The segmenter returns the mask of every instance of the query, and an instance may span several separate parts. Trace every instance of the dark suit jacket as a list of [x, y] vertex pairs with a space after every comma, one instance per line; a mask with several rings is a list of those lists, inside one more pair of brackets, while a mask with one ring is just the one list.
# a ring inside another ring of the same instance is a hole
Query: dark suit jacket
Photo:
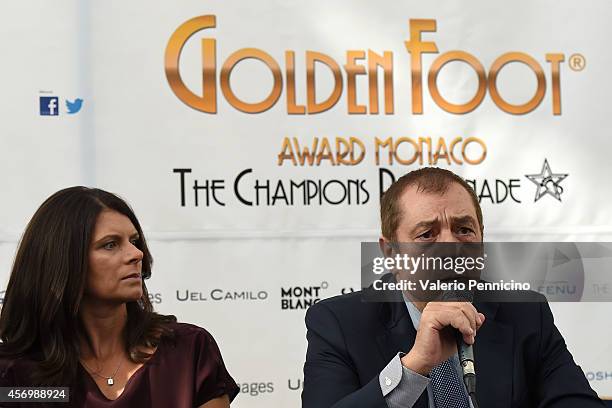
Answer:
[[[604, 406], [590, 387], [581, 369], [574, 362], [561, 335], [555, 326], [550, 308], [546, 302], [497, 303], [493, 302], [477, 303], [477, 296], [473, 306], [487, 318], [477, 334], [474, 351], [477, 374], [477, 400], [480, 408], [507, 408], [529, 407], [584, 408]], [[397, 302], [374, 303], [361, 301], [365, 292], [369, 289], [328, 299], [311, 306], [306, 315], [308, 348], [304, 370], [304, 386], [302, 394], [302, 408], [387, 408], [379, 383], [378, 375], [397, 353], [409, 351], [413, 345], [416, 333], [405, 304], [399, 293]], [[426, 390], [417, 402], [414, 408], [428, 408]]]

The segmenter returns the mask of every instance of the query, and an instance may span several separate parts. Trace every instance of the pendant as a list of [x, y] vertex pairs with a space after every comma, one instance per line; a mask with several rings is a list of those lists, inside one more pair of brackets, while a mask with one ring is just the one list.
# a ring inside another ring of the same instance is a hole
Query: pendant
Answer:
[[114, 382], [113, 378], [108, 378], [107, 380], [107, 384], [110, 386], [111, 386], [115, 383]]

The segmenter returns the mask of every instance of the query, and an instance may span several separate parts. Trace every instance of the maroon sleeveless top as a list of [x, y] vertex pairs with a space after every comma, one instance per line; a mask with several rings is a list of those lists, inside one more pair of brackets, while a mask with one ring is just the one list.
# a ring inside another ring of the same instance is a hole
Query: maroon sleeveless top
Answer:
[[[227, 394], [232, 401], [239, 392], [239, 388], [226, 369], [218, 347], [212, 336], [204, 329], [190, 324], [180, 323], [173, 323], [169, 325], [175, 332], [175, 342], [163, 340], [151, 358], [130, 377], [121, 395], [115, 401], [106, 398], [88, 372], [81, 365], [80, 376], [84, 380], [77, 386], [70, 386], [70, 404], [62, 403], [0, 403], [0, 406], [15, 407], [55, 407], [63, 406], [95, 408], [128, 408], [141, 407], [164, 408], [170, 407], [179, 408], [187, 408], [198, 407], [211, 400]], [[7, 387], [28, 386], [27, 379], [32, 362], [16, 361], [0, 361], [0, 386]]]

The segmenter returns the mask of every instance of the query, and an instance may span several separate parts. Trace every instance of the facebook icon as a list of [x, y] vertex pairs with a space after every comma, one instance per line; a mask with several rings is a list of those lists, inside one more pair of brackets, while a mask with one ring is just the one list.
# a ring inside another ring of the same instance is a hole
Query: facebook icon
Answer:
[[59, 105], [58, 101], [58, 97], [52, 96], [40, 96], [40, 115], [47, 116], [55, 116], [59, 115], [59, 111], [58, 107]]

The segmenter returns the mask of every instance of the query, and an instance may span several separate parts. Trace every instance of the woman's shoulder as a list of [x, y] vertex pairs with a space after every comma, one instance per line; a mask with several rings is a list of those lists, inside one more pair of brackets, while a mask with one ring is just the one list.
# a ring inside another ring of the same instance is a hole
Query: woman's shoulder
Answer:
[[4, 378], [6, 378], [14, 369], [14, 367], [18, 360], [16, 359], [5, 357], [0, 357], [0, 381]]
[[[188, 383], [196, 382], [196, 393], [194, 401], [195, 405], [199, 406], [214, 398], [227, 394], [232, 401], [239, 391], [235, 382], [227, 370], [220, 352], [218, 345], [209, 331], [199, 326], [187, 323], [173, 322], [167, 326], [174, 332], [174, 341], [175, 347], [164, 349], [167, 363], [184, 373], [192, 372], [193, 381]], [[164, 371], [169, 372], [167, 365]]]
[[181, 348], [186, 346], [197, 347], [197, 348], [210, 346], [217, 348], [216, 342], [210, 332], [204, 328], [193, 324], [180, 322], [168, 323], [168, 328], [172, 330], [173, 336], [173, 342], [177, 344]]
[[205, 329], [199, 326], [187, 323], [174, 322], [167, 327], [173, 330], [172, 339], [165, 343], [161, 353], [167, 359], [169, 358], [178, 364], [186, 364], [192, 366], [195, 360], [197, 365], [202, 364], [206, 365], [211, 364], [215, 366], [223, 366], [223, 360], [219, 346], [211, 334]]
[[172, 322], [168, 324], [168, 328], [170, 328], [177, 337], [203, 336], [212, 338], [212, 335], [204, 328], [193, 324], [181, 322]]
[[22, 386], [29, 385], [24, 383], [29, 377], [29, 375], [35, 367], [37, 363], [33, 358], [25, 357], [14, 358], [8, 357], [0, 357], [0, 386], [9, 386], [20, 385]]

